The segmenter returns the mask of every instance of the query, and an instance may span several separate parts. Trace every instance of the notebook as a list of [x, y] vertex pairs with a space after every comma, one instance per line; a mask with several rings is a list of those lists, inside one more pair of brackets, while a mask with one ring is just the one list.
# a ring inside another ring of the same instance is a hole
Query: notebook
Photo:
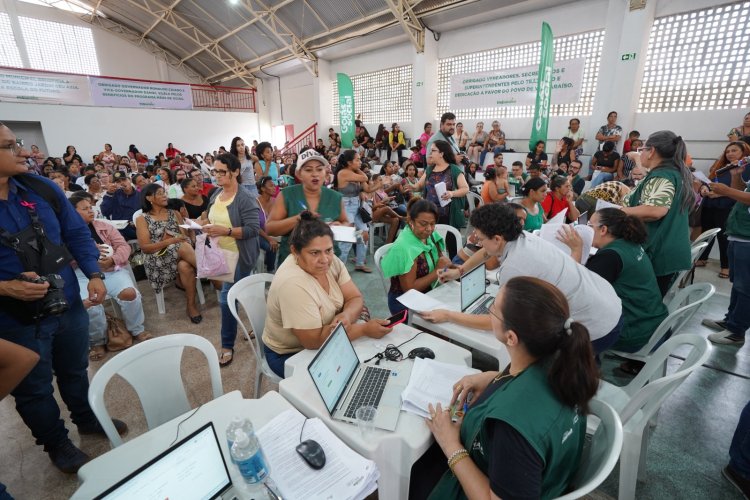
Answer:
[[209, 422], [156, 457], [95, 498], [98, 499], [163, 499], [167, 498], [187, 500], [233, 498], [234, 494], [232, 483], [213, 424]]
[[401, 393], [404, 388], [401, 381], [404, 377], [398, 377], [398, 371], [361, 363], [350, 340], [347, 335], [343, 324], [339, 323], [320, 349], [308, 367], [308, 371], [332, 419], [356, 423], [355, 411], [362, 406], [372, 405], [378, 408], [374, 426], [386, 430], [395, 430], [399, 418], [401, 402]]
[[461, 311], [470, 314], [489, 314], [489, 307], [494, 300], [492, 296], [486, 293], [486, 267], [483, 262], [470, 271], [461, 276], [460, 281]]

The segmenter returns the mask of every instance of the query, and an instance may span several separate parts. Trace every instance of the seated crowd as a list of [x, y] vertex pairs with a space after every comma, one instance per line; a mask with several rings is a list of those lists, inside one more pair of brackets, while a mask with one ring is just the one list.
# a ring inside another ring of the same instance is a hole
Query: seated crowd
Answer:
[[[53, 179], [88, 227], [100, 253], [99, 267], [106, 275], [107, 293], [119, 306], [135, 342], [148, 341], [141, 296], [127, 264], [143, 265], [149, 284], [157, 295], [171, 282], [185, 291], [187, 317], [196, 325], [202, 321], [197, 291], [196, 234], [216, 238], [221, 249], [237, 254], [234, 282], [255, 272], [263, 249], [262, 269], [275, 274], [268, 293], [265, 328], [259, 335], [270, 369], [283, 378], [285, 360], [301, 350], [319, 348], [339, 322], [345, 324], [349, 338], [388, 336], [387, 321], [370, 317], [365, 298], [346, 268], [351, 259], [355, 271], [367, 273], [368, 245], [375, 224], [386, 225], [385, 243], [392, 243], [379, 266], [390, 285], [386, 301], [392, 314], [405, 309], [397, 297], [411, 289], [426, 293], [482, 264], [496, 270], [500, 291], [487, 314], [469, 314], [441, 309], [420, 313], [429, 322], [449, 322], [491, 332], [507, 347], [511, 361], [509, 366], [464, 378], [455, 384], [453, 399], [462, 404], [472, 391], [472, 412], [456, 425], [438, 404], [427, 423], [437, 442], [412, 469], [412, 498], [475, 497], [492, 492], [499, 497], [556, 497], [567, 491], [583, 448], [588, 404], [598, 388], [598, 355], [609, 349], [632, 352], [641, 348], [668, 313], [662, 301], [679, 272], [692, 267], [689, 218], [705, 200], [707, 226], [724, 228], [733, 241], [720, 241], [722, 272], [733, 272], [732, 304], [723, 321], [711, 321], [721, 331], [708, 337], [716, 343], [742, 345], [750, 320], [745, 313], [744, 275], [733, 267], [750, 242], [750, 200], [741, 169], [733, 169], [704, 185], [692, 176], [684, 140], [672, 131], [656, 131], [642, 142], [637, 132], [630, 134], [621, 155], [616, 151], [622, 134], [613, 111], [595, 137], [601, 145], [584, 173], [581, 122], [575, 118], [551, 155], [540, 140], [523, 163], [503, 164], [503, 153], [511, 150], [498, 120], [486, 132], [481, 121], [470, 135], [452, 113], [444, 113], [434, 134], [429, 123], [411, 153], [398, 123], [379, 127], [374, 138], [357, 119], [355, 141], [345, 146], [336, 131], [297, 152], [279, 150], [266, 141], [248, 146], [238, 137], [213, 153], [186, 155], [172, 145], [151, 159], [132, 144], [121, 157], [107, 144], [88, 166], [71, 145], [62, 158], [46, 158], [35, 146], [27, 156], [30, 171]], [[106, 321], [102, 305], [90, 302], [86, 276], [78, 270], [82, 301], [89, 315], [90, 360], [100, 360], [105, 355]], [[237, 324], [227, 304], [231, 282], [216, 282], [221, 313], [219, 365], [232, 363]], [[535, 233], [562, 211], [566, 220], [556, 237], [571, 249], [569, 256]], [[739, 140], [729, 144], [716, 167], [729, 165], [750, 154], [750, 146]], [[584, 214], [596, 253], [589, 257], [580, 233], [571, 228]], [[357, 242], [337, 242], [330, 226], [354, 225]], [[446, 241], [437, 228], [442, 224], [467, 232], [465, 241]], [[619, 369], [634, 375], [642, 366], [626, 361]], [[188, 218], [200, 226], [199, 230], [183, 228]], [[617, 206], [597, 210], [599, 199]]]

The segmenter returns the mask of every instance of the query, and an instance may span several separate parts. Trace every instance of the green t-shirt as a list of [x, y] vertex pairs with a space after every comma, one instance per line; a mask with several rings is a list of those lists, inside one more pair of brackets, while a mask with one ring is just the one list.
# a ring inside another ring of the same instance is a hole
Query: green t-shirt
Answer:
[[[750, 239], [750, 205], [738, 202], [733, 207], [727, 220], [726, 231], [727, 235], [745, 239]], [[745, 192], [750, 192], [750, 185], [745, 190]]]
[[528, 209], [524, 208], [527, 214], [523, 230], [530, 232], [541, 229], [544, 221], [543, 215], [544, 211], [540, 203], [536, 203], [538, 210], [536, 214], [531, 214]]

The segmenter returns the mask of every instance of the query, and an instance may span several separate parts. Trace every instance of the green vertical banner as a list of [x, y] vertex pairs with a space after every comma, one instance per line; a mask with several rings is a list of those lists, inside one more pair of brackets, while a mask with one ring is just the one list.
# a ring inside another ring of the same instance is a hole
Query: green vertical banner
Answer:
[[547, 138], [550, 105], [553, 77], [554, 48], [553, 43], [553, 35], [550, 27], [545, 21], [542, 26], [541, 48], [536, 97], [534, 119], [530, 136], [529, 145], [529, 150], [534, 152], [535, 144], [540, 140], [546, 142]]
[[340, 133], [343, 149], [350, 149], [355, 136], [355, 125], [354, 94], [352, 82], [348, 75], [341, 73], [337, 73], [337, 80], [339, 104]]

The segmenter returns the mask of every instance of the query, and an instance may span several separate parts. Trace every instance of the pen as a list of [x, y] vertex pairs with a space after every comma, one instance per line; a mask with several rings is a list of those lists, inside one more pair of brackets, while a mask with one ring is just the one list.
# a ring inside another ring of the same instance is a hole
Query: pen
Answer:
[[305, 203], [300, 200], [299, 199], [299, 203], [301, 207], [303, 210], [307, 210], [308, 209]]

